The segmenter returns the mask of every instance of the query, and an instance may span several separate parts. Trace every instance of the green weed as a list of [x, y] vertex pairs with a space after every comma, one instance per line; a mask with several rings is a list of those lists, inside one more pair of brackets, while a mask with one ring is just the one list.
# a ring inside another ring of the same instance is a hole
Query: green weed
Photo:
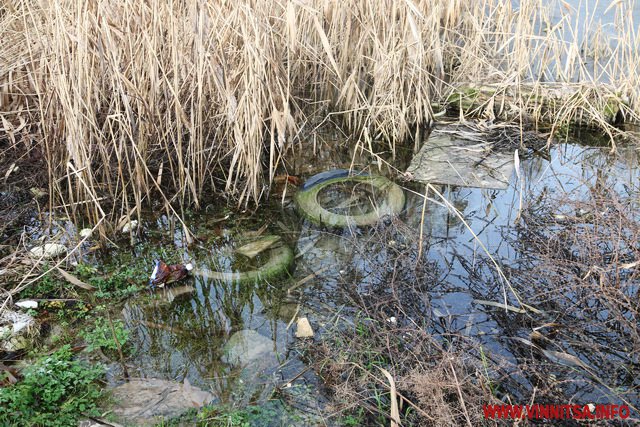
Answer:
[[51, 355], [42, 358], [23, 371], [24, 379], [15, 385], [0, 389], [0, 425], [7, 426], [33, 426], [56, 427], [77, 426], [79, 418], [85, 416], [99, 416], [96, 403], [102, 394], [96, 381], [103, 375], [104, 371], [100, 366], [88, 366], [78, 361], [73, 360], [70, 346], [66, 345]]
[[[105, 350], [117, 351], [119, 342], [121, 348], [124, 348], [129, 338], [129, 331], [125, 328], [124, 323], [120, 320], [115, 320], [112, 322], [115, 333], [115, 338], [110, 326], [108, 320], [103, 317], [97, 317], [94, 322], [93, 327], [84, 330], [80, 332], [80, 336], [86, 341], [87, 345], [86, 350], [90, 352], [99, 348]], [[117, 338], [118, 343], [115, 342]]]

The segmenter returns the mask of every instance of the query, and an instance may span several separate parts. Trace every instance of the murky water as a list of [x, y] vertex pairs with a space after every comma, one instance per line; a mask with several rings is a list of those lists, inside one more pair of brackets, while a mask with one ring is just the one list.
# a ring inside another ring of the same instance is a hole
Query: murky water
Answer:
[[[297, 254], [290, 272], [275, 279], [242, 284], [208, 279], [197, 275], [148, 297], [131, 298], [122, 311], [132, 335], [134, 354], [129, 361], [132, 376], [185, 380], [213, 392], [218, 402], [236, 405], [264, 401], [277, 388], [296, 378], [293, 387], [279, 389], [289, 393], [302, 425], [324, 410], [320, 381], [306, 367], [302, 356], [308, 344], [294, 337], [290, 324], [293, 318], [307, 315], [317, 334], [329, 326], [337, 310], [347, 317], [352, 314], [349, 300], [340, 289], [349, 283], [353, 292], [367, 293], [372, 287], [384, 284], [375, 269], [393, 262], [393, 246], [403, 242], [378, 241], [374, 229], [326, 230], [302, 220], [290, 200], [291, 188], [284, 197], [276, 191], [269, 205], [250, 215], [236, 215], [223, 220], [225, 212], [215, 210], [190, 218], [190, 226], [202, 240], [188, 249], [180, 231], [172, 231], [166, 216], [146, 224], [146, 244], [137, 245], [136, 255], [150, 261], [160, 253], [172, 262], [190, 259], [202, 270], [214, 270], [235, 265], [229, 255], [235, 241], [266, 226], [264, 233], [279, 235]], [[622, 195], [638, 194], [640, 179], [636, 149], [621, 147], [615, 155], [606, 147], [585, 146], [577, 138], [542, 152], [520, 157], [520, 180], [515, 173], [507, 190], [435, 186], [460, 213], [464, 222], [432, 192], [425, 206], [423, 256], [434, 268], [437, 277], [425, 297], [425, 316], [432, 320], [434, 335], [456, 333], [476, 341], [488, 353], [517, 366], [521, 355], [506, 335], [513, 334], [527, 337], [530, 330], [511, 329], [506, 312], [477, 302], [488, 299], [501, 303], [503, 293], [514, 306], [518, 303], [495, 274], [479, 241], [502, 268], [518, 270], [525, 255], [517, 240], [517, 226], [521, 220], [521, 204], [529, 206], [559, 195], [576, 200], [588, 199], [594, 186], [604, 186]], [[406, 190], [407, 202], [400, 219], [406, 233], [415, 236], [420, 232], [423, 215], [423, 185], [412, 185]], [[581, 401], [616, 402], [619, 398], [602, 385], [593, 384], [573, 390]], [[310, 172], [305, 161], [294, 161], [289, 173], [305, 176], [324, 168], [349, 166], [351, 155], [313, 164], [316, 170]], [[625, 398], [638, 405], [634, 379]], [[536, 306], [536, 291], [521, 293], [527, 303]], [[523, 391], [531, 386], [526, 378], [519, 379]], [[573, 215], [558, 205], [557, 215]], [[354, 248], [368, 247], [367, 258]], [[590, 363], [587, 356], [576, 352], [577, 356]], [[118, 371], [113, 369], [114, 381], [118, 381]]]

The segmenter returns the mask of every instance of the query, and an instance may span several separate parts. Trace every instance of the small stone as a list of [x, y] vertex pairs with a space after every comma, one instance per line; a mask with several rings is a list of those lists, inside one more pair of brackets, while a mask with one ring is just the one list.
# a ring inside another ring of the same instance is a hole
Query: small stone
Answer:
[[33, 188], [30, 188], [30, 191], [33, 196], [37, 198], [40, 198], [48, 194], [47, 191], [44, 190], [40, 188], [35, 187], [31, 187]]
[[11, 352], [15, 352], [27, 349], [31, 346], [30, 340], [26, 336], [22, 335], [16, 335], [8, 339], [3, 343], [3, 347], [4, 351]]
[[314, 333], [308, 320], [305, 316], [297, 320], [297, 328], [295, 334], [296, 338], [309, 338], [314, 336]]
[[38, 307], [38, 303], [37, 301], [29, 300], [23, 300], [25, 301], [20, 301], [15, 303], [16, 306], [25, 309], [34, 309]]
[[92, 229], [88, 228], [84, 228], [79, 231], [79, 236], [83, 238], [87, 238], [91, 237], [92, 233]]
[[55, 243], [48, 243], [41, 246], [37, 246], [31, 249], [30, 252], [34, 257], [41, 258], [52, 258], [67, 253], [67, 248], [63, 245]]
[[131, 221], [125, 224], [124, 225], [122, 228], [122, 233], [129, 233], [129, 232], [134, 230], [137, 229], [138, 225], [138, 220], [131, 220]]

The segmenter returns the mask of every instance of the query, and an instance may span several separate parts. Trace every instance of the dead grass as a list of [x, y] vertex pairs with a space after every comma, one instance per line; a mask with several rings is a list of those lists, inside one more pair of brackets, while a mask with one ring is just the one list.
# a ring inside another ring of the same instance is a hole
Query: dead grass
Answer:
[[[521, 1], [518, 11], [507, 1], [422, 0], [394, 1], [353, 0], [338, 2], [309, 1], [165, 2], [60, 0], [38, 1], [0, 1], [0, 121], [7, 140], [0, 155], [3, 165], [29, 151], [41, 152], [41, 173], [51, 196], [50, 209], [62, 200], [68, 210], [88, 216], [95, 224], [104, 216], [105, 227], [123, 216], [139, 213], [141, 205], [158, 199], [161, 205], [199, 205], [210, 191], [223, 192], [242, 203], [260, 200], [282, 157], [290, 149], [305, 149], [315, 115], [333, 114], [366, 147], [375, 139], [385, 139], [392, 148], [431, 120], [433, 102], [443, 104], [457, 88], [491, 86], [489, 96], [462, 112], [521, 121], [549, 121], [556, 129], [576, 120], [599, 127], [613, 137], [620, 132], [609, 124], [611, 113], [622, 109], [626, 121], [637, 121], [640, 110], [639, 37], [629, 14], [628, 2], [615, 2], [616, 24], [611, 32], [589, 25], [592, 15], [573, 26], [569, 18], [576, 12], [561, 6], [560, 22], [553, 21], [549, 10], [536, 0]], [[588, 32], [584, 40], [577, 39], [580, 30]]]

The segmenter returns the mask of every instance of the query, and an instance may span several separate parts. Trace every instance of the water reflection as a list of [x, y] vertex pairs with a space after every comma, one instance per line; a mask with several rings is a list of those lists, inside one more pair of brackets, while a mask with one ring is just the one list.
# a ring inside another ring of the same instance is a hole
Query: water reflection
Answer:
[[[271, 233], [280, 233], [297, 253], [292, 277], [246, 285], [195, 278], [183, 283], [194, 288], [170, 301], [159, 293], [144, 301], [130, 301], [124, 310], [127, 325], [132, 329], [136, 353], [131, 362], [137, 367], [139, 375], [179, 379], [188, 378], [191, 383], [212, 390], [222, 401], [235, 399], [248, 382], [273, 385], [274, 375], [282, 365], [290, 374], [280, 372], [279, 378], [291, 377], [302, 364], [297, 352], [290, 351], [295, 342], [287, 325], [295, 314], [308, 316], [317, 331], [321, 332], [335, 320], [336, 310], [344, 317], [355, 316], [353, 300], [376, 292], [391, 300], [402, 297], [402, 290], [390, 289], [389, 284], [401, 277], [405, 283], [414, 283], [422, 289], [422, 298], [411, 303], [419, 306], [425, 317], [419, 321], [444, 342], [460, 336], [474, 343], [510, 377], [509, 392], [514, 398], [523, 398], [537, 383], [519, 363], [532, 359], [531, 351], [514, 344], [510, 336], [528, 337], [531, 328], [520, 328], [513, 320], [514, 314], [480, 304], [476, 300], [507, 298], [508, 303], [517, 306], [518, 302], [488, 260], [488, 254], [507, 272], [526, 268], [527, 248], [516, 244], [523, 206], [532, 209], [558, 194], [576, 201], [590, 201], [594, 191], [604, 190], [621, 194], [637, 194], [639, 186], [638, 158], [636, 149], [622, 147], [616, 156], [604, 148], [561, 143], [544, 156], [534, 154], [521, 158], [521, 182], [513, 175], [510, 187], [505, 191], [443, 186], [435, 188], [460, 214], [464, 222], [432, 191], [425, 205], [423, 197], [424, 185], [410, 186], [404, 213], [392, 224], [383, 223], [368, 229], [334, 230], [319, 229], [298, 219], [291, 205], [270, 207], [261, 214]], [[224, 349], [233, 333], [250, 329], [273, 343], [274, 358], [265, 358], [268, 363], [254, 369], [248, 378], [246, 369], [225, 362]], [[562, 391], [589, 400], [616, 399], [590, 378], [577, 376]], [[188, 249], [188, 256], [213, 268], [225, 255], [226, 240], [213, 240], [206, 249]], [[529, 283], [519, 289], [533, 306], [548, 289]], [[247, 391], [245, 399], [264, 398], [264, 387]], [[597, 362], [574, 344], [574, 351], [594, 366]], [[608, 339], [606, 330], [596, 330], [593, 340]], [[621, 374], [611, 382], [629, 383]], [[558, 206], [558, 214], [573, 214]], [[577, 290], [566, 288], [565, 298]], [[298, 289], [291, 296], [286, 291], [291, 287]], [[585, 297], [576, 293], [573, 297], [578, 302]], [[611, 349], [610, 357], [615, 360], [617, 350]], [[420, 267], [430, 274], [417, 274]], [[606, 309], [598, 314], [607, 319]], [[568, 338], [559, 333], [559, 342]]]

